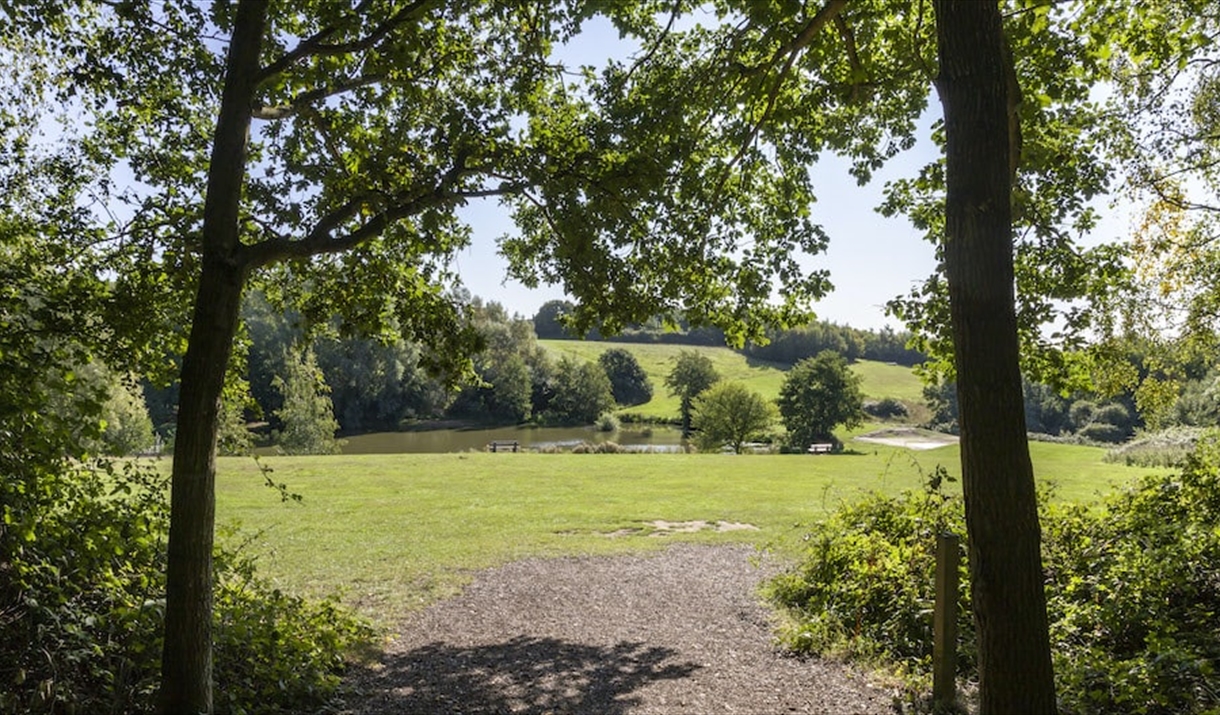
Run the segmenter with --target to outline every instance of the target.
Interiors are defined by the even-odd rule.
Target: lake
[[[582,442],[597,443],[612,441],[630,449],[657,451],[679,451],[681,447],[681,430],[669,427],[657,427],[637,429],[624,428],[613,432],[598,431],[592,427],[557,427],[509,426],[507,427],[444,429],[373,433],[346,437],[341,450],[342,454],[444,453],[470,451],[485,451],[491,441],[518,441],[524,449],[537,449],[553,447],[569,448]]]

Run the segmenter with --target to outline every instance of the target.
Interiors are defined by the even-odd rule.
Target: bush
[[[218,577],[214,600],[215,692],[217,713],[296,713],[315,709],[337,695],[348,658],[371,646],[375,633],[370,625],[339,605],[334,596],[316,602],[285,594],[257,577],[253,560],[240,551],[220,551],[216,562]]]
[[[1205,431],[1201,428],[1189,427],[1176,427],[1152,433],[1140,435],[1126,444],[1110,450],[1104,457],[1105,461],[1121,463],[1129,466],[1152,467],[1181,467]]]
[[[1054,662],[1062,712],[1083,715],[1122,713],[1203,715],[1220,709],[1220,635],[1213,616],[1220,607],[1220,447],[1214,439],[1202,443],[1188,459],[1180,476],[1146,477],[1128,489],[1105,499],[1100,508],[1043,506],[1044,565]],[[792,616],[782,635],[787,645],[799,651],[840,652],[897,663],[915,687],[926,686],[931,648],[933,534],[946,527],[964,534],[960,499],[942,497],[934,487],[924,494],[908,493],[897,499],[874,496],[837,512],[809,536],[802,563],[769,583],[769,595]],[[958,623],[964,647],[959,654],[959,673],[970,679],[977,674],[968,580],[963,579],[963,606]]]
[[[1091,422],[1076,432],[1079,438],[1093,442],[1112,444],[1122,443],[1127,436],[1127,432],[1121,427],[1103,422]]]
[[[905,404],[894,398],[885,398],[879,401],[868,401],[863,404],[863,409],[866,414],[882,419],[899,418],[905,418],[909,416],[909,411]]]
[[[6,502],[4,536],[15,536],[21,545],[11,551],[0,571],[0,666],[0,713],[105,712],[152,713],[160,663],[164,603],[165,539],[168,520],[166,477],[154,469],[128,462],[121,470],[105,462],[42,475],[39,485],[47,499],[29,520],[17,500]],[[217,713],[284,713],[319,707],[336,694],[345,655],[371,639],[371,629],[331,601],[312,603],[285,595],[255,578],[252,561],[231,550],[218,547],[215,566],[215,685]]]
[[[613,412],[605,412],[599,416],[595,424],[597,430],[603,432],[615,432],[619,430],[621,425],[619,418],[615,416]]]
[[[919,675],[930,673],[932,634],[931,614],[936,534],[945,530],[964,534],[964,518],[959,499],[944,496],[939,486],[946,473],[938,466],[928,491],[895,498],[874,494],[859,503],[842,508],[808,535],[800,565],[768,582],[768,597],[785,607],[790,618],[781,631],[781,638],[790,649],[806,653],[828,653],[897,664],[903,672]],[[962,643],[971,642],[973,631],[967,601],[958,618]],[[962,648],[963,673],[974,666],[969,651]]]

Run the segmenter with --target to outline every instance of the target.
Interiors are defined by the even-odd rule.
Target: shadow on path
[[[462,714],[519,713],[527,715],[592,713],[623,715],[640,702],[634,693],[656,681],[686,678],[703,666],[697,664],[671,662],[676,650],[625,641],[612,646],[585,645],[555,639],[520,636],[500,644],[467,646],[433,643],[386,657],[383,669],[363,683],[367,698],[361,713],[411,713]]]

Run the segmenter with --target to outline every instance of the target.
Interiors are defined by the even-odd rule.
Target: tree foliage
[[[281,392],[282,406],[274,413],[282,427],[272,436],[279,449],[289,454],[332,454],[338,452],[339,445],[335,438],[339,425],[335,417],[327,386],[312,349],[284,354],[285,375],[274,378],[273,386]]]
[[[864,418],[860,377],[852,372],[843,356],[830,351],[825,351],[813,358],[808,358],[796,364],[785,377],[777,402],[787,433],[786,441],[789,448],[802,452],[811,444],[817,442],[839,443],[832,431],[839,425],[854,427]]]
[[[695,439],[697,446],[703,451],[716,451],[728,446],[736,454],[741,454],[746,443],[766,437],[775,417],[775,407],[757,393],[736,382],[720,381],[698,395],[693,402],[693,427],[698,430]]]
[[[1043,499],[1048,604],[1060,703],[1066,712],[1090,715],[1119,712],[1158,715],[1208,713],[1220,705],[1220,677],[1213,665],[1220,638],[1212,622],[1220,597],[1217,587],[1220,539],[1214,527],[1220,507],[1220,453],[1214,435],[1201,441],[1177,474],[1145,477],[1091,505],[1061,505]],[[961,500],[942,491],[944,473],[938,469],[931,476],[929,489],[895,498],[875,495],[837,511],[810,533],[800,564],[767,585],[772,598],[790,609],[795,621],[781,636],[790,647],[801,652],[848,652],[898,663],[919,691],[919,679],[930,676],[932,632],[925,605],[936,597],[933,591],[937,533],[964,531],[964,513]],[[970,607],[975,595],[968,580],[963,578],[963,607],[958,611],[959,677],[974,678],[979,664]]]
[[[615,401],[620,405],[627,406],[643,404],[651,400],[653,393],[653,386],[634,355],[630,351],[620,348],[612,348],[601,353],[598,360],[610,380]]]
[[[581,362],[565,357],[556,366],[551,387],[552,396],[546,416],[547,421],[574,424],[593,424],[599,416],[613,408],[615,404],[610,381],[599,364],[590,362]]]
[[[710,358],[698,352],[690,350],[682,350],[673,358],[674,366],[666,376],[665,383],[669,393],[680,399],[680,410],[684,435],[690,434],[695,398],[716,383],[720,378]]]

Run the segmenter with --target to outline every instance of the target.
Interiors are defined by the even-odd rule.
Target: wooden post
[[[959,537],[951,533],[942,533],[937,535],[934,618],[933,671],[933,702],[937,708],[951,706],[956,698],[957,619],[959,582],[958,576],[959,552]]]

